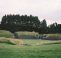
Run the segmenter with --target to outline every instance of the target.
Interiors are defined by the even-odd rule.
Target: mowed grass
[[[14,45],[6,43],[0,43],[0,58],[61,58],[61,41],[55,41],[41,40],[35,40],[29,39],[31,40],[27,39],[24,39],[22,40],[24,44],[32,44],[30,45]],[[38,43],[40,45],[35,45]],[[50,43],[49,44],[49,42],[50,42]],[[41,44],[42,43],[44,44]],[[46,45],[46,43],[47,43],[47,44]]]
[[[0,38],[1,36],[0,41],[0,58],[61,58],[61,40],[54,41],[52,40],[48,40],[34,39],[16,39],[12,38],[14,39],[10,38],[14,36],[9,32],[7,31],[0,30]],[[60,37],[61,35],[61,34],[48,34],[48,36],[55,36]],[[33,33],[29,33],[27,34],[27,31],[25,34],[27,35],[29,34],[32,35],[30,34],[36,35],[38,34]],[[23,36],[24,33],[22,32],[21,34],[20,32],[18,33],[19,35],[22,34]]]
[[[35,39],[21,39],[23,40],[23,44],[30,46],[37,46],[35,45],[39,46],[42,45],[46,45],[57,44],[61,44],[61,40],[53,40],[55,41],[51,40],[47,40]]]

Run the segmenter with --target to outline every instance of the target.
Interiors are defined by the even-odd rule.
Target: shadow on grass
[[[15,43],[9,42],[0,42],[0,43],[4,43],[12,45],[17,45]]]

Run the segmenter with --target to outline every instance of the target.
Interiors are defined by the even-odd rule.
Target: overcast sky
[[[52,22],[56,22],[60,24],[61,24],[61,0],[0,0],[0,21],[2,17],[2,16],[6,14],[18,14],[23,15],[27,14],[28,15],[32,14],[34,16],[39,16],[37,17],[41,20],[40,21],[44,19],[47,19],[45,20],[49,23],[48,24],[54,23]]]

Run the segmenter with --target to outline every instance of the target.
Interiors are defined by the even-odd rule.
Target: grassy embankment
[[[8,31],[0,30],[0,37],[13,38],[15,36],[13,34]],[[36,36],[40,34],[33,32],[17,32],[19,36],[20,35],[30,35],[35,37]],[[46,35],[50,38],[54,38],[52,39],[57,38],[59,38],[57,39],[61,38],[61,34],[44,34]]]

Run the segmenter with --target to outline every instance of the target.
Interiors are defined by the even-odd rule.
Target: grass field
[[[55,41],[41,40],[35,40],[29,39],[31,40],[27,39],[23,39],[22,42],[23,40],[23,44],[32,44],[30,45],[16,45],[8,44],[7,42],[5,43],[0,43],[0,58],[61,58],[61,41]],[[39,43],[39,45],[37,45],[35,44]],[[21,43],[21,40],[20,41]],[[46,43],[47,43],[47,44],[46,45]]]
[[[12,34],[10,32],[6,31],[0,30],[0,58],[61,58],[61,40],[48,40],[34,39],[14,39]],[[33,34],[31,35],[37,35],[37,33],[32,32],[34,33],[29,32],[31,33],[24,32],[26,33],[20,32],[22,33],[18,32],[18,34],[22,35],[20,34],[24,35],[23,34],[29,35]],[[61,37],[61,34],[47,34],[48,36],[53,37]]]

